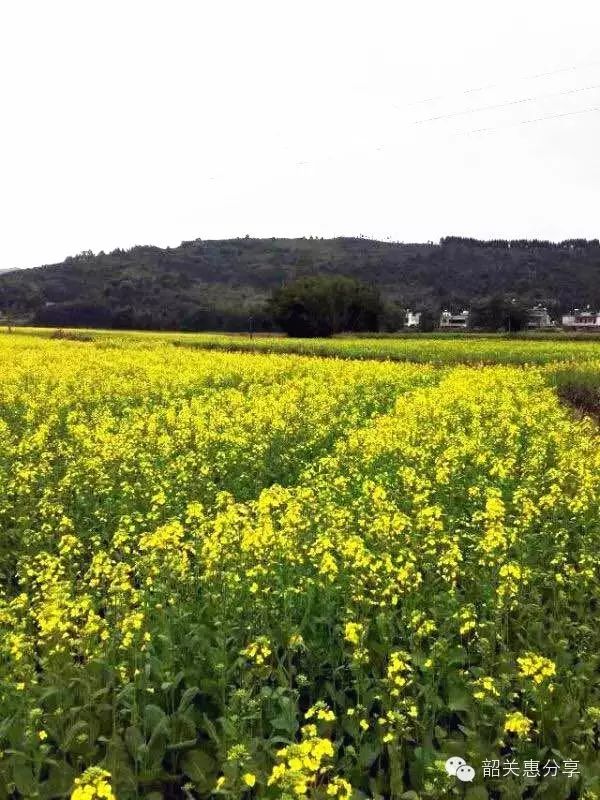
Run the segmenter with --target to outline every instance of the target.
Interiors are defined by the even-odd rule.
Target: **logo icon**
[[[475,770],[461,757],[454,756],[449,758],[445,763],[445,768],[448,775],[451,775],[456,777],[463,782],[472,782],[475,775]]]
[[[456,776],[457,771],[460,766],[466,765],[466,761],[460,757],[450,757],[445,763],[445,768],[448,775]]]
[[[464,764],[457,769],[456,776],[460,780],[464,782],[472,782],[474,778],[475,774],[475,770],[470,765]]]

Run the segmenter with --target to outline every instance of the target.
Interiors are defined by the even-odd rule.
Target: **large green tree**
[[[278,325],[290,336],[303,337],[329,336],[338,332],[377,331],[383,308],[378,290],[358,281],[341,276],[323,277],[303,277],[273,291],[269,306],[272,316]]]
[[[510,332],[518,331],[527,327],[528,311],[527,304],[518,298],[513,298],[497,294],[480,300],[473,304],[471,318],[472,327],[491,331],[504,330]]]

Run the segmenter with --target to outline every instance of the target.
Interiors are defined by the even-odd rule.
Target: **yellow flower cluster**
[[[513,733],[522,738],[526,738],[533,724],[531,720],[520,712],[516,711],[505,716],[504,729],[506,732]]]
[[[353,622],[349,622],[345,624],[344,637],[346,641],[353,645],[358,645],[362,638],[364,631],[364,624]]]
[[[523,656],[516,659],[519,667],[519,674],[524,677],[531,678],[536,685],[540,684],[556,675],[556,665],[549,659],[534,653],[528,652]]]
[[[395,698],[399,696],[404,689],[408,686],[411,680],[410,674],[412,669],[409,663],[409,655],[401,651],[395,651],[391,653],[387,671],[387,681],[390,688],[390,695]]]
[[[256,641],[252,642],[246,647],[239,652],[249,660],[262,667],[272,653],[268,640],[264,637],[259,637]]]
[[[353,794],[353,790],[351,784],[344,779],[336,776],[328,784],[326,790],[326,795],[330,797],[336,797],[342,800],[350,800]]]
[[[490,698],[499,698],[500,693],[496,685],[496,682],[492,676],[483,676],[474,681],[474,689],[473,696],[479,700],[484,700]]]
[[[327,760],[333,758],[334,752],[331,740],[310,736],[299,743],[280,749],[277,753],[277,759],[279,763],[274,766],[268,781],[268,786],[276,786],[284,790],[291,791],[297,797],[305,797],[308,793],[314,787],[321,776],[325,775],[327,770],[323,769],[323,763]]]
[[[306,711],[305,716],[306,719],[316,718],[318,720],[328,722],[334,721],[336,719],[335,714],[324,701],[319,701]]]
[[[508,604],[513,607],[522,587],[527,584],[531,574],[531,570],[518,564],[507,562],[500,567],[499,574],[500,579],[497,591],[499,602]]]
[[[71,794],[71,800],[116,800],[110,784],[110,773],[98,767],[90,767],[80,777],[75,779],[75,785]]]
[[[461,608],[457,615],[459,620],[459,635],[464,636],[475,630],[477,622],[474,606],[468,605],[462,608]]]

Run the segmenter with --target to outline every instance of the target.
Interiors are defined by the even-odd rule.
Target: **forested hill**
[[[573,240],[557,243],[538,241],[482,241],[449,236],[437,244],[401,244],[351,238],[193,240],[172,248],[146,246],[95,254],[87,251],[57,264],[0,274],[0,311],[17,319],[42,324],[153,328],[246,330],[252,315],[254,328],[269,327],[269,321],[262,308],[272,289],[301,275],[343,274],[378,286],[388,305],[437,310],[444,306],[455,310],[495,293],[508,293],[527,302],[544,302],[557,312],[588,304],[600,308],[600,243],[596,240]]]

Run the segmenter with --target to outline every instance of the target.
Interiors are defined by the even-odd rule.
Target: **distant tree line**
[[[157,308],[137,308],[133,306],[123,306],[112,308],[105,304],[80,302],[75,301],[55,304],[39,308],[30,319],[31,324],[52,327],[89,327],[134,330],[199,331],[206,330],[240,332],[248,331],[252,327],[257,330],[270,331],[275,326],[272,317],[263,307],[250,310],[240,310],[233,307],[216,307],[210,308],[179,304]]]
[[[509,249],[513,248],[526,250],[529,249],[555,249],[555,250],[576,248],[581,249],[596,249],[600,248],[600,239],[570,239],[554,242],[548,240],[530,239],[523,239],[507,240],[503,239],[483,240],[479,240],[474,238],[464,237],[449,236],[440,239],[440,246],[457,245],[468,247]]]
[[[500,305],[498,298],[515,298],[525,309],[541,302],[555,317],[576,307],[600,307],[600,247],[597,240],[573,239],[555,243],[538,240],[494,240],[486,242],[463,237],[444,237],[439,245],[384,242],[358,238],[251,239],[246,237],[228,240],[190,240],[170,249],[146,245],[97,253],[86,250],[57,264],[0,274],[0,314],[21,322],[60,327],[88,326],[137,329],[242,331],[281,330],[311,316],[310,309],[296,307],[285,319],[277,301],[288,296],[293,285],[317,278],[351,280],[367,288],[350,290],[348,282],[330,283],[322,297],[339,290],[340,297],[360,296],[361,312],[349,304],[342,313],[334,300],[319,325],[323,330],[337,330],[341,325],[355,330],[376,329],[394,331],[403,327],[405,309],[422,312],[422,325],[426,330],[437,326],[441,309],[457,311],[471,307],[475,321],[480,303]],[[502,315],[491,310],[483,324],[491,328]],[[379,298],[375,303],[373,290],[377,290]]]
[[[90,327],[140,330],[223,331],[239,332],[262,331],[282,331],[293,337],[327,337],[339,332],[392,332],[405,328],[406,310],[393,303],[385,302],[377,288],[343,276],[302,278],[275,290],[267,303],[253,312],[190,307],[181,315],[175,315],[166,307],[160,311],[137,311],[132,307],[117,308],[81,303],[63,303],[40,309],[32,320],[34,324],[53,327]],[[526,328],[530,306],[521,299],[495,295],[478,299],[470,308],[469,329],[488,331],[506,330],[515,332]],[[435,330],[439,326],[440,308],[420,307],[419,330],[426,332]]]

